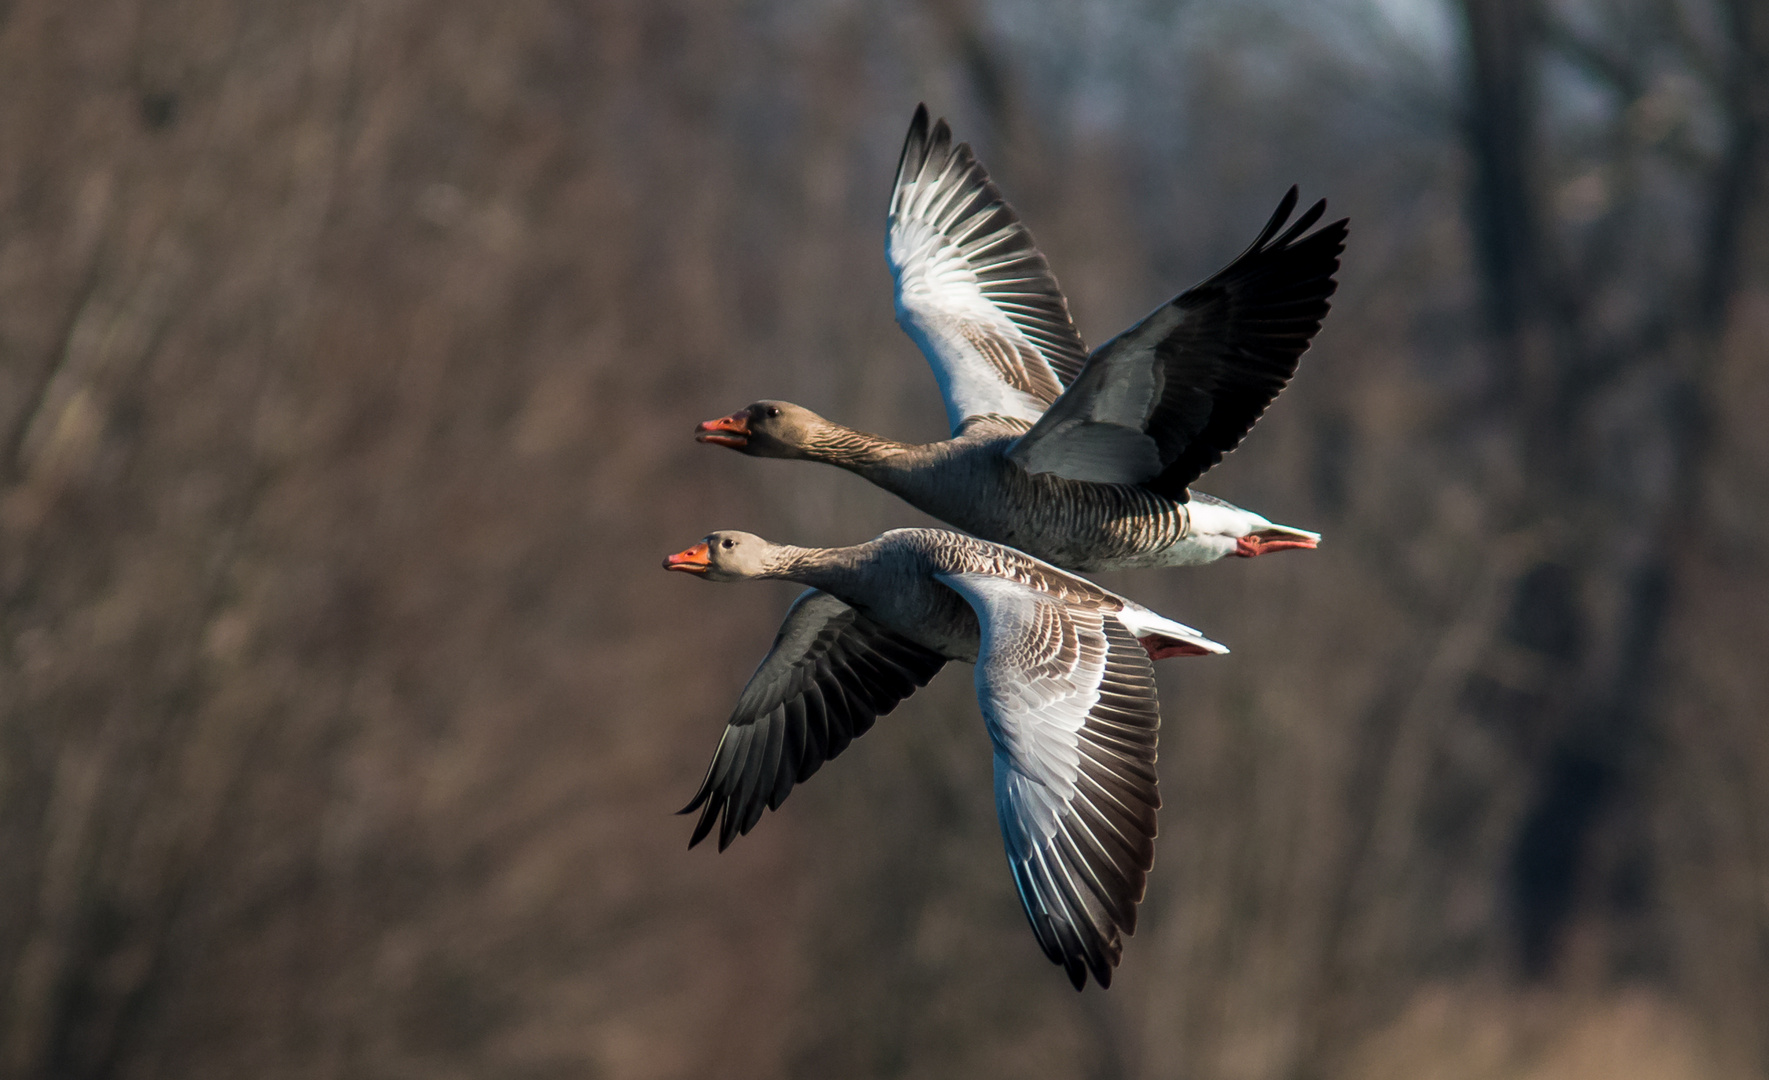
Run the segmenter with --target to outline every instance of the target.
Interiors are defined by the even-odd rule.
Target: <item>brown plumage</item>
[[[780,578],[811,586],[791,608],[772,648],[743,691],[701,785],[683,812],[700,811],[691,846],[718,828],[721,850],[873,723],[951,660],[974,662],[977,697],[994,746],[996,797],[1011,871],[1033,931],[1050,960],[1063,966],[1078,990],[1090,974],[1107,986],[1134,921],[1152,861],[1159,799],[1155,769],[1159,713],[1151,657],[1226,652],[1223,647],[1108,590],[1009,548],[942,530],[906,529],[848,548],[810,549],[779,545],[745,533],[719,532],[665,561],[666,567],[723,581]]]
[[[1090,355],[1075,332],[1063,295],[1029,233],[964,144],[953,145],[944,120],[930,128],[924,107],[910,128],[890,206],[886,251],[896,279],[898,321],[929,358],[945,400],[953,438],[917,447],[847,428],[787,402],[764,401],[699,427],[700,439],[751,454],[821,461],[854,471],[952,525],[1075,570],[1195,564],[1317,544],[1318,534],[1282,525],[1189,489],[1189,484],[1238,445],[1294,373],[1328,309],[1347,229],[1344,219],[1315,229],[1326,208],[1320,201],[1291,222],[1298,200],[1292,187],[1249,249],[1212,277],[1173,299]]]

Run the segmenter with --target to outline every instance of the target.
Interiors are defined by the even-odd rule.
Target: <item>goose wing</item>
[[[1032,586],[989,575],[962,573],[938,577],[970,602],[980,618],[981,643],[975,678],[980,706],[993,742],[995,787],[1000,825],[1014,881],[1035,934],[1049,959],[1064,967],[1078,990],[1090,971],[1101,986],[1108,986],[1122,950],[1121,936],[1132,934],[1152,859],[1159,800],[1155,767],[1159,715],[1152,666],[1145,650],[1115,612],[1065,603]]]
[[[1166,304],[1094,352],[1073,384],[1008,452],[1027,472],[1059,474],[1076,480],[1138,484],[1184,502],[1187,486],[1237,445],[1292,376],[1328,310],[1349,222],[1342,219],[1304,236],[1325,212],[1323,199],[1284,230],[1298,197],[1293,186],[1255,242],[1222,271]]]
[[[997,414],[1035,421],[1080,371],[1087,352],[1070,319],[1066,300],[1029,233],[965,143],[953,146],[948,124],[942,119],[930,129],[926,105],[918,107],[904,146],[889,207],[886,253],[895,281],[897,320],[926,356],[941,387],[953,433],[972,415]]]
[[[811,588],[792,605],[770,651],[743,690],[697,793],[681,813],[702,809],[690,841],[690,848],[706,837],[720,817],[719,850],[755,825],[765,807],[776,810],[795,784],[803,782],[916,689],[925,685],[944,664],[942,656],[881,627],[833,595]]]

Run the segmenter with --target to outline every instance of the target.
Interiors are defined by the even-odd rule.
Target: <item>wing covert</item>
[[[1028,472],[1051,472],[1077,480],[1140,484],[1164,496],[1184,501],[1188,485],[1238,444],[1289,380],[1328,311],[1348,225],[1344,218],[1304,236],[1324,213],[1324,199],[1284,229],[1298,198],[1293,186],[1254,243],[1222,271],[1180,295],[1095,351],[1074,383],[1008,453]]]

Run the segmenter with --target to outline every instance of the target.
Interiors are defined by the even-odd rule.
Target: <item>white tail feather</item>
[[[1125,606],[1118,614],[1119,620],[1132,634],[1140,639],[1151,636],[1172,640],[1179,643],[1194,645],[1210,653],[1225,654],[1230,651],[1227,646],[1208,638],[1195,629],[1162,616],[1155,612],[1132,602],[1126,601]]]

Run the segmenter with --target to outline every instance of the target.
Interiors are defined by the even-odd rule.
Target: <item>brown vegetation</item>
[[[0,1076],[28,1078],[890,1076],[1731,1078],[1769,1073],[1769,665],[1769,427],[1769,16],[1750,0],[1466,0],[1439,37],[1351,5],[1324,5],[1306,26],[1274,5],[1195,3],[1176,11],[1072,5],[347,0],[0,1]],[[1293,180],[1354,222],[1336,307],[1293,387],[1204,489],[1327,536],[1320,551],[1106,582],[1234,646],[1234,656],[1164,665],[1163,834],[1142,925],[1112,991],[1076,996],[1026,931],[998,848],[986,742],[963,670],[943,674],[723,855],[685,850],[684,802],[792,590],[708,586],[661,573],[658,558],[719,526],[805,543],[849,542],[925,519],[848,475],[695,446],[692,423],[770,395],[903,439],[942,434],[933,380],[891,320],[882,210],[902,128],[920,98],[972,139],[1041,242],[1095,343],[1234,254]]]

